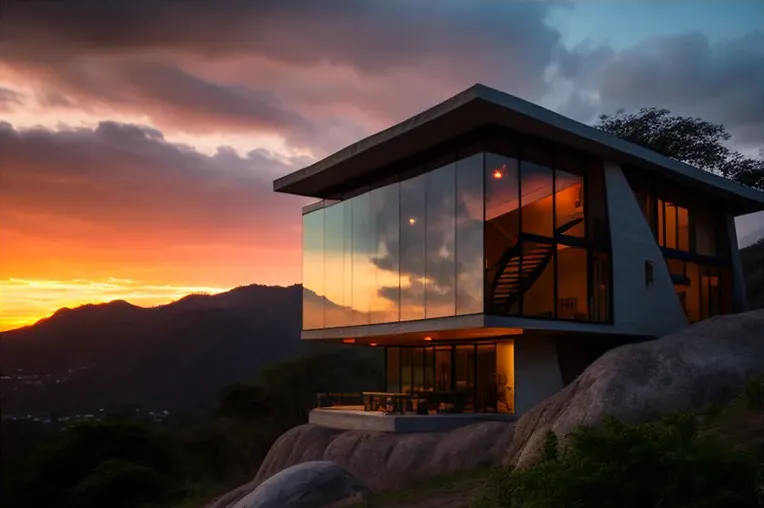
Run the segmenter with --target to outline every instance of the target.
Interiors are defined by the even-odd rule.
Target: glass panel
[[[557,169],[555,175],[555,211],[556,220],[555,227],[557,233],[581,238],[585,236],[584,207],[583,184],[583,177]]]
[[[700,318],[701,320],[709,318],[711,316],[710,311],[710,289],[709,278],[707,274],[707,267],[703,266],[699,266],[700,276],[701,300],[701,313]]]
[[[424,283],[425,267],[425,177],[423,175],[400,183],[400,296],[401,302],[400,313],[402,321],[422,319],[425,317]]]
[[[689,213],[687,208],[681,207],[677,207],[677,217],[678,239],[677,249],[688,252],[690,251],[689,226]]]
[[[455,384],[456,391],[465,395],[465,399],[464,412],[475,412],[475,406],[474,394],[475,388],[475,345],[461,345],[456,347]]]
[[[517,279],[523,291],[522,300],[522,313],[526,316],[534,316],[550,318],[554,318],[554,274],[555,270],[554,259],[554,245],[523,241],[523,255],[521,263],[521,272]]]
[[[553,196],[554,192],[553,173],[547,155],[537,150],[529,149],[524,152],[524,157],[521,163],[521,204],[522,208],[521,219],[523,232],[552,238],[553,234]]]
[[[482,313],[484,304],[483,292],[484,286],[483,277],[483,160],[482,153],[456,162],[456,315]]]
[[[324,328],[324,210],[322,209],[303,215],[303,267],[302,271],[303,287],[303,330]]]
[[[707,272],[709,301],[709,317],[715,316],[721,314],[720,295],[720,287],[718,271],[717,267],[709,267]]]
[[[489,312],[504,314],[519,314],[519,298],[510,296],[508,287],[499,288],[500,278],[512,265],[516,265],[519,258],[519,250],[513,255],[512,248],[518,245],[519,231],[519,174],[516,160],[504,156],[489,153],[485,155],[485,211],[486,215],[485,232],[485,264],[486,268],[485,283],[486,304]]]
[[[424,388],[427,391],[433,391],[435,388],[435,369],[434,348],[430,347],[426,347],[424,351],[425,373]]]
[[[496,359],[496,375],[497,405],[498,412],[503,413],[514,413],[515,386],[514,385],[514,341],[504,341],[497,344]]]
[[[605,252],[594,251],[590,253],[592,258],[591,266],[592,270],[591,286],[592,302],[590,309],[591,320],[598,322],[610,322],[610,317],[609,313],[610,307],[610,266],[609,255]]]
[[[665,246],[666,242],[664,232],[665,228],[664,213],[664,201],[658,198],[657,203],[657,224],[658,238],[658,242],[660,246]]]
[[[412,348],[406,348],[401,348],[401,393],[405,393],[410,394],[412,389]]]
[[[477,390],[476,408],[478,412],[496,412],[497,408],[496,355],[496,348],[495,344],[481,344],[477,346]]]
[[[386,376],[386,388],[387,392],[396,393],[401,393],[400,366],[400,354],[401,348],[395,347],[387,347],[386,350],[387,357]]]
[[[455,289],[456,275],[455,252],[455,164],[450,164],[426,174],[426,206],[425,229],[426,264],[425,269],[425,318],[433,318],[455,315]]]
[[[666,248],[677,249],[677,235],[678,231],[677,218],[677,207],[674,203],[665,202],[665,208],[664,212],[665,222],[665,244]]]
[[[325,308],[325,327],[347,326],[353,323],[346,321],[347,316],[345,304],[344,285],[335,282],[344,280],[344,225],[345,215],[344,210],[346,203],[342,202],[324,209],[324,285],[326,297]]]
[[[353,325],[365,325],[370,323],[370,301],[376,286],[376,268],[371,258],[376,251],[375,246],[375,238],[370,211],[370,193],[365,193],[350,200],[353,213],[353,235],[352,239],[353,259],[353,289],[352,293]]]
[[[687,262],[685,268],[689,286],[678,287],[678,294],[684,294],[679,298],[682,302],[688,321],[692,323],[699,321],[701,317],[700,284],[699,273],[699,268],[697,264]]]
[[[376,228],[375,235],[375,251],[373,260],[376,270],[376,284],[373,292],[371,322],[376,323],[398,322],[399,318],[400,287],[399,239],[400,230],[399,209],[399,187],[397,183],[371,191],[371,206]]]
[[[597,160],[587,162],[587,168],[585,185],[587,186],[586,198],[587,200],[587,225],[589,237],[599,246],[609,248],[608,242],[609,234],[606,209],[607,210],[605,186],[604,181],[604,171],[601,161]]]
[[[452,355],[451,346],[445,347],[435,347],[435,392],[452,392],[451,362]]]
[[[424,389],[425,384],[424,348],[414,348],[412,351],[413,377],[413,387],[412,389],[413,393],[421,393]]]
[[[346,201],[341,203],[343,207],[344,218],[343,225],[344,229],[343,238],[343,242],[344,272],[342,281],[344,300],[344,314],[342,321],[345,326],[352,325],[354,320],[352,306],[353,280],[353,273],[352,269],[353,265],[352,235],[353,229],[353,211],[351,201]]]
[[[699,210],[695,215],[695,249],[697,254],[709,256],[716,256],[716,245],[714,221],[707,212]]]
[[[557,296],[558,300],[557,311],[557,318],[562,319],[589,320],[587,283],[588,279],[587,268],[587,253],[585,249],[559,245],[557,253]]]

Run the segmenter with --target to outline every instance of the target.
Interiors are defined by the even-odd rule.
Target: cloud
[[[65,279],[119,277],[172,285],[234,286],[252,281],[287,284],[293,282],[299,272],[300,208],[305,199],[272,193],[272,179],[292,169],[303,161],[279,158],[261,149],[242,155],[227,147],[210,157],[185,146],[167,142],[159,130],[104,121],[95,128],[70,128],[55,132],[43,128],[19,130],[0,122],[0,203],[0,234],[4,247],[0,253],[0,277]]]
[[[487,2],[478,9],[461,2],[440,2],[436,7],[396,0],[384,2],[362,0],[350,3],[318,3],[311,1],[131,2],[76,2],[14,3],[6,10],[0,60],[4,61],[7,73],[35,79],[40,102],[63,96],[66,100],[53,102],[60,107],[95,108],[102,112],[140,113],[165,132],[217,132],[247,129],[281,135],[296,147],[312,147],[317,155],[325,153],[430,106],[478,81],[532,100],[541,100],[546,90],[544,72],[559,45],[560,33],[546,23],[549,11],[563,2]]]
[[[618,109],[634,110],[643,107],[665,107],[679,114],[698,116],[710,121],[722,123],[734,137],[734,143],[742,148],[761,146],[761,134],[764,130],[764,31],[755,31],[733,39],[712,41],[704,34],[696,33],[650,38],[625,51],[615,52],[606,47],[582,46],[564,55],[560,61],[559,72],[562,77],[571,81],[577,90],[571,97],[565,109],[566,113],[586,119],[596,111],[611,113]]]
[[[13,105],[22,105],[24,97],[23,94],[11,89],[0,87],[0,112],[8,108]]]

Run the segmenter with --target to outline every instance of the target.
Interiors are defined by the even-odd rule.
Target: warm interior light
[[[424,336],[424,341],[432,341],[432,337],[428,336],[426,336],[425,338]]]
[[[369,345],[372,347],[376,347],[377,345],[377,343],[375,342],[371,342]]]
[[[492,174],[493,178],[498,179],[499,179],[503,178],[505,170],[506,170],[506,164],[504,164],[498,168],[495,169]]]
[[[416,219],[412,217],[408,219],[408,221],[410,225],[414,225],[416,223]]]
[[[355,339],[353,338],[347,338],[342,340],[343,343],[350,344],[355,343]]]

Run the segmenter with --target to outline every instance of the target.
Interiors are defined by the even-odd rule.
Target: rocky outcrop
[[[274,443],[253,482],[230,493],[210,507],[224,508],[262,482],[288,467],[307,461],[328,460],[337,463],[374,491],[397,488],[428,477],[500,462],[522,468],[535,462],[547,432],[552,429],[561,440],[579,425],[595,425],[607,414],[628,423],[642,423],[664,413],[698,409],[710,402],[723,403],[741,391],[747,379],[764,375],[764,309],[747,313],[710,319],[659,340],[619,347],[606,353],[591,365],[570,385],[525,413],[517,423],[487,422],[473,424],[453,431],[440,433],[393,434],[335,430],[307,424],[291,429]]]
[[[280,437],[273,445],[255,478],[255,484],[260,483],[283,469],[302,462],[314,460],[329,460],[346,469],[373,490],[384,490],[400,487],[408,483],[424,478],[500,462],[511,441],[514,423],[494,422],[475,423],[449,432],[435,433],[394,434],[333,430],[310,424],[305,424],[292,429]]]
[[[364,502],[369,489],[344,469],[329,461],[308,461],[289,467],[272,476],[234,504],[232,508],[338,508],[357,505]]]
[[[550,429],[562,440],[579,425],[595,425],[607,414],[631,424],[643,423],[663,413],[700,409],[709,402],[724,403],[740,391],[749,377],[764,375],[764,311],[760,310],[736,315],[712,318],[659,340],[625,346],[609,351],[591,365],[570,385],[525,413],[518,421],[512,444],[503,462],[521,468],[537,461],[540,445]]]

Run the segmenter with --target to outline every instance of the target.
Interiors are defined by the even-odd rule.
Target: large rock
[[[256,476],[254,484],[258,484],[282,470],[298,463],[314,460],[329,460],[346,469],[373,490],[383,490],[397,488],[424,478],[501,462],[505,452],[511,441],[514,423],[494,422],[477,423],[447,432],[429,433],[396,434],[333,430],[310,424],[305,424],[289,430],[274,443]]]
[[[344,469],[329,461],[308,461],[285,469],[265,481],[235,504],[232,508],[337,508],[357,505],[364,502],[368,488]]]
[[[700,409],[709,402],[723,403],[740,392],[749,377],[764,375],[764,311],[760,310],[741,314],[712,318],[672,335],[653,341],[620,347],[606,353],[591,365],[570,385],[525,413],[517,423],[512,444],[505,458],[506,464],[522,467],[535,463],[547,432],[551,430],[562,440],[579,425],[595,425],[607,414],[632,424],[645,422],[662,413]]]

